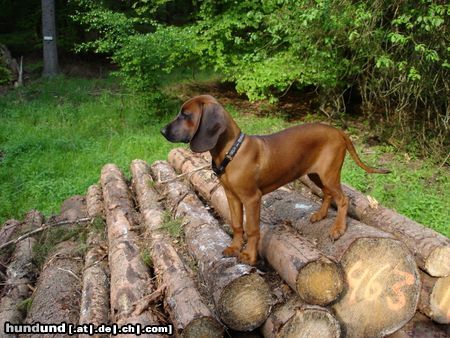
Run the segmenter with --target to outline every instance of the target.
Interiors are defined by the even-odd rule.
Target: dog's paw
[[[345,227],[338,227],[334,226],[330,231],[329,236],[332,241],[334,241],[340,238],[345,232]]]
[[[313,223],[321,220],[325,218],[326,216],[327,215],[323,215],[319,212],[316,212],[312,214],[310,218],[310,222]]]
[[[251,265],[253,266],[256,265],[257,259],[256,257],[250,257],[252,256],[245,252],[241,252],[238,257],[238,261],[241,263]]]
[[[238,257],[240,253],[240,249],[236,247],[232,246],[230,246],[226,248],[222,252],[224,256],[231,257]]]

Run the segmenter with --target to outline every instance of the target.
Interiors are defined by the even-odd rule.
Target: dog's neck
[[[215,147],[209,151],[213,159],[217,166],[221,163],[235,142],[238,138],[240,133],[240,129],[234,121],[230,119],[229,122],[230,122],[226,129],[219,138],[217,143]]]

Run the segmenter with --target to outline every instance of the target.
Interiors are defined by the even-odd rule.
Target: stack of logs
[[[57,245],[49,256],[36,282],[33,255],[34,237],[26,235],[45,231],[49,227],[38,212],[30,213],[24,222],[10,221],[0,229],[0,247],[15,246],[14,251],[4,251],[0,257],[7,267],[2,273],[3,287],[0,308],[1,337],[14,337],[4,332],[4,323],[30,323],[116,324],[120,326],[131,323],[147,327],[171,324],[176,337],[208,337],[239,336],[238,331],[254,331],[256,336],[275,337],[448,337],[450,318],[450,240],[390,210],[377,205],[373,200],[344,185],[344,190],[351,199],[347,232],[334,242],[329,239],[328,230],[336,214],[330,211],[329,218],[310,224],[309,216],[319,205],[320,190],[303,177],[301,185],[293,189],[284,187],[263,197],[259,254],[263,259],[256,268],[238,262],[235,258],[223,257],[222,250],[231,242],[229,228],[230,218],[225,193],[218,180],[207,166],[210,160],[207,154],[194,154],[178,147],[169,153],[169,162],[157,161],[150,166],[142,160],[134,160],[130,167],[132,179],[129,185],[120,169],[112,164],[105,165],[101,171],[100,184],[91,186],[86,193],[86,204],[83,214],[67,223],[90,220],[86,225],[89,234],[83,251],[75,241],[66,241]],[[183,238],[172,238],[165,229],[169,217],[177,220],[182,228]],[[147,333],[144,337],[157,337],[165,334]],[[22,334],[18,337],[38,337],[38,334]],[[10,241],[16,232],[25,235]],[[122,333],[118,337],[131,337],[135,335]],[[32,304],[23,312],[24,304]],[[151,268],[143,262],[151,262]]]

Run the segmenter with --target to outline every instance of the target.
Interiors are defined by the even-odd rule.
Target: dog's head
[[[220,135],[226,130],[226,121],[223,107],[217,101],[214,97],[207,95],[202,95],[193,98],[187,101],[183,104],[179,113],[172,122],[161,129],[161,132],[166,139],[171,142],[179,142],[190,143],[191,150],[195,152],[202,152],[210,150],[215,147]]]

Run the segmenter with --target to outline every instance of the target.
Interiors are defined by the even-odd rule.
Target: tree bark
[[[151,280],[146,267],[142,261],[136,241],[136,235],[130,230],[134,223],[134,211],[130,193],[122,173],[116,165],[108,164],[103,167],[101,174],[101,182],[105,207],[108,236],[109,257],[111,278],[110,300],[112,321],[120,325],[131,323],[144,326],[151,325],[158,325],[157,316],[148,308],[142,309],[139,303],[154,290]]]
[[[108,323],[110,310],[109,303],[109,295],[110,291],[109,280],[110,274],[107,259],[108,255],[106,239],[102,229],[93,229],[91,228],[87,242],[88,250],[85,258],[85,262],[83,274],[83,284],[81,298],[81,306],[79,324],[85,324],[90,323],[98,326],[101,324]],[[92,185],[88,190],[86,198],[88,215],[93,218],[102,217],[103,208],[102,207],[102,201],[101,188],[97,185]],[[90,336],[80,334],[80,338],[86,338]],[[106,337],[105,335],[98,337]]]
[[[262,327],[261,330],[265,338],[283,338],[287,337],[304,338],[310,337],[333,338],[339,338],[341,335],[341,329],[339,323],[330,311],[325,308],[318,306],[306,304],[296,297],[290,299],[285,303],[276,307]]]
[[[55,12],[55,0],[41,0],[42,12],[42,23],[43,45],[43,61],[44,63],[43,76],[48,77],[52,77],[58,74],[58,61],[57,42],[56,35]]]
[[[206,286],[214,301],[217,313],[223,322],[232,329],[240,331],[250,331],[259,326],[265,321],[269,314],[271,306],[271,293],[268,286],[257,270],[250,266],[237,263],[236,259],[223,257],[222,252],[230,243],[231,239],[220,227],[217,221],[208,212],[195,194],[184,184],[175,180],[169,183],[156,186],[167,199],[174,211],[175,217],[181,217],[185,220],[184,228],[185,240],[189,251],[198,262],[199,272]],[[157,182],[172,179],[176,176],[174,170],[166,162],[158,161],[151,166],[152,175]]]
[[[165,287],[165,307],[170,315],[171,321],[174,325],[177,333],[185,338],[192,337],[216,338],[223,336],[223,328],[214,317],[209,309],[204,303],[197,289],[194,281],[172,245],[169,237],[159,229],[163,224],[163,210],[159,202],[159,194],[149,186],[153,183],[149,167],[146,162],[139,160],[134,160],[130,168],[133,178],[133,187],[144,222],[147,227],[146,236],[149,240],[149,246],[155,271],[159,281],[159,287]]]
[[[21,223],[18,221],[14,219],[9,219],[11,220],[8,220],[4,223],[3,224],[0,229],[0,245],[1,245],[9,241],[14,233],[19,229]]]
[[[425,273],[421,273],[422,281],[422,287],[418,310],[437,323],[446,324],[450,324],[450,276],[438,278],[433,278]]]
[[[391,235],[351,219],[347,217],[347,229],[344,235],[334,242],[328,236],[329,230],[335,220],[335,213],[331,212],[329,217],[312,225],[309,219],[311,212],[319,208],[318,204],[312,202],[298,192],[279,190],[265,196],[263,204],[276,220],[290,222],[301,234],[316,244],[318,249],[340,262],[345,272],[348,283],[348,289],[344,296],[332,306],[338,319],[344,324],[348,337],[359,337],[363,336],[380,337],[396,331],[412,318],[417,306],[420,289],[420,279],[417,267],[411,254],[404,244],[397,240]]]
[[[342,184],[344,194],[350,198],[348,211],[350,215],[364,223],[378,228],[392,234],[406,244],[409,249],[413,252],[418,266],[432,276],[439,277],[444,277],[450,275],[450,239],[390,209],[381,206],[376,203],[371,202],[367,197],[353,188]],[[321,196],[321,190],[311,181],[307,177],[302,177],[301,181],[311,189],[316,195]]]
[[[79,319],[80,299],[79,295],[81,290],[81,276],[82,264],[81,251],[76,242],[66,241],[57,245],[53,253],[49,256],[39,277],[35,292],[32,297],[32,304],[27,316],[26,323],[30,324],[38,322],[43,323],[60,323],[64,322],[68,323],[77,324]],[[27,334],[20,337],[35,338],[42,337],[42,334]],[[46,337],[69,337],[69,335],[53,334],[46,334]]]
[[[3,296],[0,303],[0,327],[1,337],[8,338],[14,337],[14,335],[4,333],[4,326],[7,321],[14,324],[19,324],[23,322],[24,318],[23,311],[20,310],[20,306],[23,301],[28,298],[31,292],[29,286],[32,282],[32,277],[36,271],[32,260],[33,258],[33,248],[36,241],[34,238],[27,238],[17,244],[11,262],[8,267],[6,272],[7,278],[5,284]]]
[[[311,304],[326,305],[336,300],[345,288],[344,274],[339,264],[322,254],[311,242],[300,236],[291,228],[285,225],[271,222],[270,214],[262,207],[261,215],[259,252],[291,287],[297,292],[304,301]],[[229,208],[224,190],[219,181],[210,170],[195,171],[188,177],[194,187],[214,208],[222,218],[227,219],[229,215]],[[179,148],[172,150],[169,154],[169,161],[177,170],[188,173],[207,164],[205,160],[184,149]]]
[[[226,197],[225,192],[217,178],[212,171],[210,167],[204,170],[193,172],[187,175],[188,179],[195,188],[200,194],[202,196],[210,201],[212,206],[227,223],[231,224],[231,220],[228,203]],[[186,149],[180,148],[175,148],[169,152],[168,159],[169,163],[178,171],[184,173],[188,173],[195,169],[203,166],[209,163],[203,156],[203,154],[195,154]]]
[[[94,219],[94,218],[99,217],[104,217],[104,212],[103,203],[102,190],[100,185],[96,184],[89,186],[86,196],[86,202],[87,212],[88,216]]]

